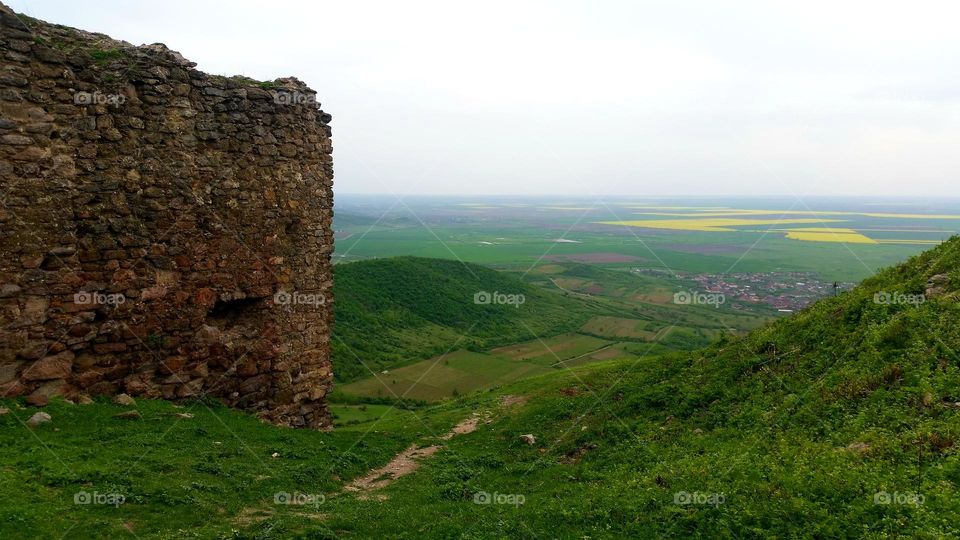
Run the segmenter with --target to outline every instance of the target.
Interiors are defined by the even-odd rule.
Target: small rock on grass
[[[191,413],[186,412],[182,413],[175,413],[175,414],[178,418],[187,419],[193,418],[195,416]]]
[[[27,420],[26,423],[29,426],[35,426],[52,421],[52,417],[48,413],[40,411],[36,413]]]
[[[529,445],[533,445],[536,443],[536,439],[534,435],[530,434],[525,434],[520,436],[520,440],[524,442]]]
[[[94,402],[89,396],[85,395],[81,395],[76,398],[76,403],[80,405],[88,405],[93,403]]]
[[[142,417],[138,410],[130,410],[113,415],[114,418],[125,419],[139,419]]]
[[[132,406],[136,404],[136,401],[130,396],[124,393],[116,396],[113,400],[115,404],[127,406]]]
[[[10,409],[6,407],[0,407],[0,416],[3,416],[10,413]]]

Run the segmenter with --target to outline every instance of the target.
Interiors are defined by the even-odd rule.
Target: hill
[[[523,282],[515,277],[477,265],[448,260],[407,257],[396,257],[336,265],[334,290],[336,321],[332,339],[335,373],[339,381],[348,381],[388,368],[446,353],[454,349],[482,349],[573,330],[583,323],[596,309],[583,303]]]
[[[283,430],[201,401],[179,409],[167,403],[142,402],[140,421],[114,418],[120,407],[102,402],[86,406],[57,403],[48,408],[54,421],[28,429],[20,424],[35,411],[7,399],[0,423],[1,492],[6,496],[0,526],[7,537],[49,536],[71,527],[77,536],[109,536],[131,531],[141,538],[195,537],[232,538],[500,537],[623,538],[689,537],[956,538],[960,521],[960,326],[960,237],[879,274],[855,288],[739,338],[727,337],[709,348],[635,360],[589,364],[519,381],[494,391],[465,396],[425,409],[337,407],[352,420],[334,433]],[[410,444],[439,445],[417,470],[368,497],[341,491],[350,480],[382,465]],[[120,506],[72,504],[76,492],[125,493],[128,501]],[[277,491],[325,495],[308,506],[275,503]],[[439,435],[476,412],[477,431],[448,439]],[[463,325],[454,312],[435,320]],[[392,306],[402,304],[412,290],[393,297]]]
[[[475,537],[537,535],[568,537],[865,537],[956,538],[960,521],[960,356],[960,304],[960,239],[955,238],[937,248],[875,275],[854,289],[739,338],[731,338],[693,353],[671,353],[655,359],[594,365],[516,383],[502,392],[524,395],[527,403],[484,426],[483,433],[455,440],[413,478],[402,479],[384,491],[391,501],[381,507],[366,503],[335,523],[344,527],[360,513],[373,517],[359,531],[370,534],[399,534],[408,529],[392,524],[392,517],[415,510],[426,525],[423,535],[441,537],[460,534],[465,521]],[[470,504],[477,493],[506,494],[505,502],[523,497],[523,506]],[[473,410],[494,409],[499,396],[489,395],[464,403]],[[533,433],[537,444],[524,444],[519,435]]]

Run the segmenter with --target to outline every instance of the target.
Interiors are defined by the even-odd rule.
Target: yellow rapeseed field
[[[801,215],[828,216],[857,216],[881,218],[920,219],[960,219],[960,215],[950,214],[917,214],[829,211],[797,210],[732,209],[724,209],[704,208],[703,211],[685,212],[633,212],[638,215],[646,215],[680,217],[724,217],[773,215],[780,216]]]
[[[647,220],[603,221],[595,223],[603,224],[659,229],[696,231],[719,232],[726,232],[737,231],[730,227],[745,226],[753,226],[791,224],[817,224],[829,222],[841,222],[845,220],[827,219],[807,219],[803,218],[789,219],[752,219],[720,218],[705,218],[703,219],[681,219]]]
[[[865,244],[877,244],[878,242],[854,230],[845,228],[799,228],[787,230],[786,238],[798,240],[824,242],[856,243]]]

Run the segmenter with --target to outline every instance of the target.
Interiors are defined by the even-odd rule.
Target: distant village
[[[711,293],[723,293],[731,309],[745,309],[744,305],[736,302],[759,304],[765,305],[783,312],[790,312],[801,309],[817,300],[854,287],[854,283],[843,282],[837,283],[821,281],[814,272],[756,272],[750,273],[712,274],[677,273],[675,277],[697,283],[698,290]],[[633,272],[663,277],[663,269],[633,268]]]

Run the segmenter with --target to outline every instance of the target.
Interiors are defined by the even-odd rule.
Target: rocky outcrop
[[[137,47],[99,35],[25,18],[0,5],[0,306],[0,397],[24,396],[37,405],[56,395],[124,393],[137,396],[173,399],[210,396],[282,425],[324,427],[331,423],[324,399],[332,384],[329,343],[331,317],[332,175],[330,116],[320,110],[314,92],[293,77],[268,83],[207,75],[161,43]]]

